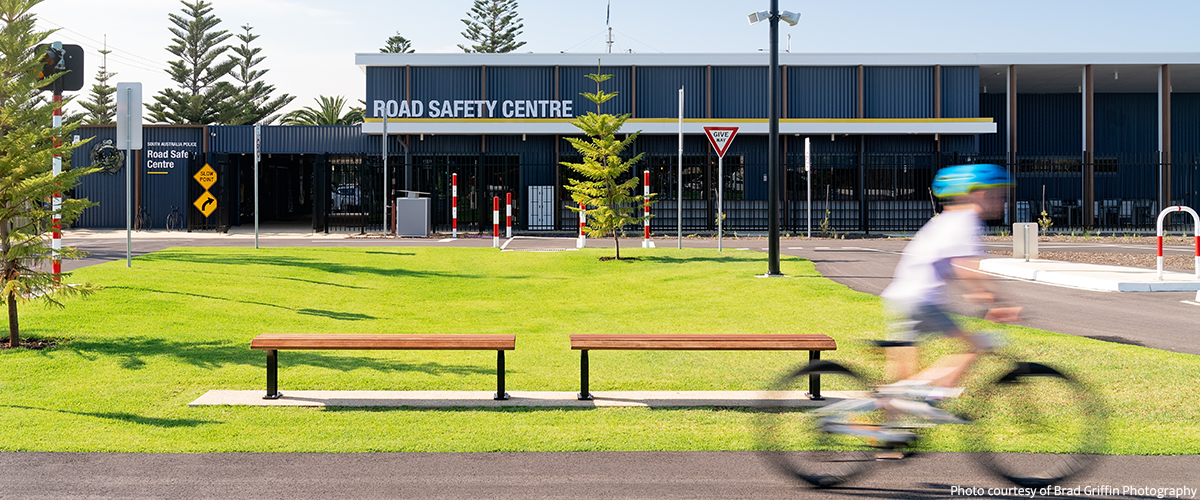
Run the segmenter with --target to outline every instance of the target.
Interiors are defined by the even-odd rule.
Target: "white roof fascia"
[[[810,135],[839,134],[893,135],[934,134],[965,135],[996,133],[996,123],[988,121],[966,120],[959,122],[949,120],[935,121],[861,121],[833,120],[829,121],[807,120],[803,122],[780,122],[780,133]],[[388,121],[388,134],[512,135],[516,134],[567,135],[581,135],[581,131],[567,120],[544,121],[502,120],[443,120],[401,119]],[[720,119],[685,121],[683,128],[684,134],[703,134],[706,126],[739,127],[739,135],[768,134],[768,120],[741,120],[724,122]],[[639,132],[648,135],[677,134],[680,126],[676,120],[651,120],[638,122],[627,122],[617,133]],[[370,135],[382,134],[382,122],[373,120],[362,124],[362,133]]]
[[[787,53],[779,54],[779,65],[798,66],[930,66],[1047,65],[1129,65],[1200,64],[1200,52],[1175,52],[1171,53],[943,53],[913,54],[892,53],[836,54],[809,54]],[[555,54],[515,53],[497,54],[434,53],[395,54],[373,53],[359,53],[355,55],[355,64],[364,67],[373,66],[595,66],[599,60],[600,65],[673,66],[766,66],[770,61],[766,52],[739,54],[728,53],[690,54]]]

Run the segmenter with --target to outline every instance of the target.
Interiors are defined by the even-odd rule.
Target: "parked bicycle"
[[[148,210],[144,207],[139,207],[138,211],[133,220],[133,230],[138,231],[147,230],[151,229],[152,223]]]
[[[819,488],[838,485],[884,462],[909,458],[921,448],[921,439],[941,424],[960,424],[962,444],[985,469],[1017,485],[1025,488],[1052,486],[1091,467],[1105,446],[1107,410],[1101,400],[1088,386],[1064,371],[1039,363],[1020,361],[1002,350],[991,350],[978,358],[962,379],[964,389],[951,390],[920,383],[948,370],[947,355],[918,373],[892,384],[873,383],[858,370],[837,362],[819,361],[800,367],[778,379],[770,389],[776,391],[804,390],[810,376],[820,376],[824,396],[835,402],[806,412],[795,408],[778,408],[778,401],[761,402],[758,423],[762,455],[780,472]],[[871,345],[886,349],[913,345],[905,341],[875,341]]]
[[[172,211],[166,218],[165,225],[168,232],[184,229],[184,218],[177,206],[171,206]]]

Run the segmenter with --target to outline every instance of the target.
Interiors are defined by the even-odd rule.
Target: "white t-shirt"
[[[913,240],[905,249],[894,273],[893,282],[880,294],[884,298],[908,306],[917,306],[941,304],[945,301],[946,280],[954,276],[955,272],[951,264],[951,259],[981,255],[979,240],[982,226],[976,210],[963,209],[958,210],[946,210],[934,218],[918,231]]]

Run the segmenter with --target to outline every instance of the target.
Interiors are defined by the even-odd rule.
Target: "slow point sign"
[[[213,185],[214,185],[217,179],[217,174],[213,168],[210,165],[206,164],[194,175],[195,180],[207,191]]]

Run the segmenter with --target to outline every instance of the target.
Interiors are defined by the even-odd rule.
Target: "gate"
[[[523,206],[524,193],[520,193],[520,160],[518,155],[490,154],[426,154],[412,156],[412,166],[414,190],[430,193],[432,207],[433,229],[438,232],[450,232],[452,225],[452,176],[457,174],[458,190],[458,216],[457,227],[460,233],[490,233],[492,216],[492,197],[499,197],[503,206],[508,193],[512,194],[514,229],[524,229]]]
[[[232,211],[237,205],[237,175],[229,154],[218,153],[206,153],[206,162],[190,160],[189,177],[186,181],[188,197],[185,201],[185,207],[180,207],[185,216],[188,231],[213,231],[226,232],[230,225]],[[192,203],[201,197],[206,190],[193,178],[207,163],[216,173],[216,182],[207,190],[216,201],[217,208],[207,217]]]
[[[385,231],[385,221],[383,189],[383,173],[381,157],[364,155],[330,155],[326,161],[326,178],[314,175],[314,181],[323,181],[327,187],[328,199],[325,209],[325,231],[353,233],[381,232]],[[395,168],[389,162],[389,174],[394,174]]]

